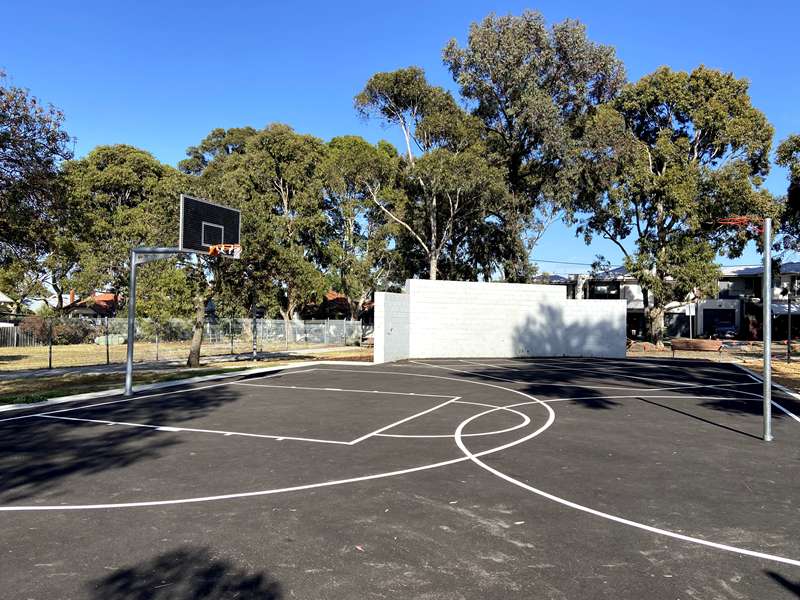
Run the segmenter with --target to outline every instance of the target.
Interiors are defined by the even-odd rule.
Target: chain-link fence
[[[30,315],[15,325],[0,323],[0,370],[53,368],[125,363],[127,349],[127,320],[123,318],[94,319],[82,318],[45,318]],[[229,355],[276,353],[294,350],[361,345],[363,332],[361,321],[332,320],[292,321],[261,319],[215,319],[204,324],[201,357],[221,357]],[[185,361],[189,353],[193,331],[192,321],[185,319],[171,319],[161,322],[148,319],[136,319],[135,358],[137,362]]]

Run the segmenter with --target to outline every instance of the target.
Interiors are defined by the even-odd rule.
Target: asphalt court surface
[[[775,390],[773,414],[774,443],[763,443],[761,436],[761,383],[732,365],[696,361],[562,359],[440,359],[373,365],[325,365],[228,380],[125,399],[117,397],[0,414],[0,516],[3,532],[0,598],[455,598],[800,598],[800,402]]]

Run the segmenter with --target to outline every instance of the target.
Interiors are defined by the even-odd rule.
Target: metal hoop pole
[[[136,276],[137,258],[137,253],[136,249],[132,249],[130,255],[130,270],[127,331],[127,352],[126,365],[125,388],[125,396],[133,396],[133,369],[135,325]]]
[[[772,294],[771,271],[771,218],[764,218],[764,264],[763,287],[763,316],[762,335],[764,347],[763,352],[763,441],[772,441],[771,422],[771,344],[772,340],[771,329],[771,310]]]

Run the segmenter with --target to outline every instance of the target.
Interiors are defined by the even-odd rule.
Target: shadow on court
[[[680,409],[642,397],[638,399],[650,405],[659,407],[666,410],[682,415],[701,422],[707,424],[729,431],[755,439],[760,441],[761,437],[733,427],[719,423],[710,420]]]
[[[771,579],[796,596],[800,599],[800,580],[794,582],[775,572],[767,570],[765,572]]]
[[[118,426],[36,417],[0,423],[0,503],[11,503],[51,490],[67,479],[123,468],[140,461],[158,458],[168,449],[181,443],[178,437],[151,429]],[[108,408],[115,407],[110,415],[103,407],[80,409],[58,413],[52,416],[73,417],[144,423],[177,423],[207,415],[222,406],[238,399],[241,394],[231,385],[161,398],[110,404]]]
[[[101,579],[93,581],[88,586],[91,600],[162,600],[185,599],[200,600],[223,599],[252,600],[279,600],[284,597],[281,585],[264,572],[249,573],[224,559],[213,557],[207,548],[186,546],[178,548],[141,563],[120,569]]]

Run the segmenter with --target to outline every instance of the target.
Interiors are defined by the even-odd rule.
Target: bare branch
[[[425,251],[426,253],[430,254],[430,250],[421,237],[405,222],[397,216],[379,201],[378,197],[378,191],[380,186],[373,187],[367,183],[367,188],[373,203],[377,205],[382,211],[394,221],[406,229],[415,238]]]

